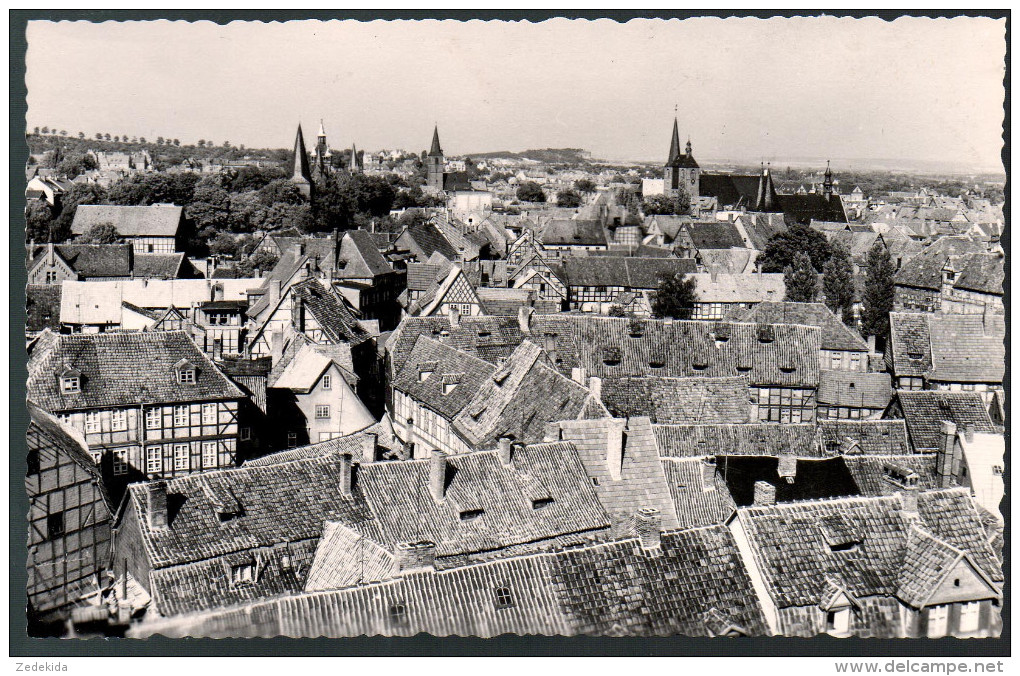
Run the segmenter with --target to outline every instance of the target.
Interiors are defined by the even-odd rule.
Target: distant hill
[[[577,164],[591,161],[591,152],[582,149],[570,148],[562,149],[538,149],[526,150],[521,152],[501,151],[482,153],[473,153],[466,156],[476,160],[485,159],[502,159],[534,162],[552,164]]]

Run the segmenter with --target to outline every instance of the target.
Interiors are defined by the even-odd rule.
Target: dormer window
[[[254,583],[254,565],[251,563],[245,563],[240,565],[232,566],[231,571],[231,581],[234,586],[245,584],[250,584]]]
[[[444,395],[451,394],[454,390],[461,382],[462,374],[456,373],[458,374],[445,374],[442,379],[443,387],[442,391]]]
[[[471,509],[471,510],[460,511],[459,517],[462,522],[467,522],[474,521],[480,518],[484,515],[484,509]]]
[[[61,394],[75,394],[81,392],[81,372],[66,365],[57,375],[59,381]]]
[[[499,609],[511,607],[515,605],[513,595],[509,587],[497,587],[494,591],[494,603],[496,608]]]
[[[182,359],[175,364],[175,369],[178,382],[182,384],[195,384],[197,377],[197,370],[195,365],[184,359]]]

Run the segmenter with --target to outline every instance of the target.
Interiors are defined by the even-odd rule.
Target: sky
[[[184,144],[203,139],[257,147],[291,147],[299,121],[310,146],[322,118],[332,148],[425,150],[436,123],[447,155],[503,150],[578,147],[609,160],[665,161],[675,111],[683,138],[691,137],[695,158],[782,162],[797,158],[888,159],[949,162],[962,168],[1001,170],[1005,20],[901,18],[894,20],[816,17],[785,19],[594,20],[553,19],[539,23],[488,21],[300,21],[281,23],[235,22],[223,26],[208,22],[30,22],[27,32],[28,128],[45,125],[78,133],[180,138]]]

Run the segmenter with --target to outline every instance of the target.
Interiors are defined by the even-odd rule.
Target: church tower
[[[348,168],[350,173],[360,173],[363,169],[363,163],[358,160],[358,152],[355,144],[352,141],[351,155]]]
[[[830,163],[827,159],[827,166],[824,175],[823,190],[823,194],[827,202],[832,199],[833,193],[833,174],[830,167]]]
[[[688,139],[684,153],[681,154],[678,125],[678,121],[675,117],[668,158],[664,168],[664,193],[668,196],[675,196],[679,194],[684,194],[688,195],[692,203],[696,202],[700,195],[700,167],[694,159],[690,139]]]
[[[441,191],[444,187],[444,181],[445,161],[438,134],[438,128],[436,125],[434,132],[431,148],[426,158],[427,182],[427,187],[436,191]]]
[[[320,125],[314,155],[314,168],[317,175],[321,177],[326,175],[330,165],[331,154],[329,150],[326,135],[324,128],[323,122],[320,118]]]
[[[299,122],[295,143],[292,175],[290,181],[294,183],[300,192],[305,198],[310,200],[312,198],[313,186],[307,153],[303,137],[302,129]]]

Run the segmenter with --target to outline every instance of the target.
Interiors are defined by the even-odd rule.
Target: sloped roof
[[[751,303],[755,304],[783,298],[786,292],[784,275],[779,273],[733,274],[719,272],[714,275],[710,273],[696,273],[689,276],[695,280],[698,301],[705,303]],[[784,323],[794,324],[799,322],[789,321]]]
[[[976,242],[965,236],[945,236],[937,239],[921,251],[904,262],[894,276],[895,284],[940,291],[942,282],[942,270],[950,256],[986,252],[986,246],[982,243]]]
[[[646,416],[654,423],[666,424],[715,423],[749,423],[751,412],[748,380],[745,376],[710,378],[706,377],[670,378],[643,376],[607,380],[602,387],[602,401],[615,417]]]
[[[600,222],[596,220],[568,219],[551,219],[543,227],[539,236],[541,243],[546,246],[596,246],[607,247],[608,243],[605,232]]]
[[[29,424],[29,440],[31,441],[33,432],[43,434],[59,451],[63,453],[89,475],[97,485],[108,507],[111,507],[110,499],[103,483],[102,473],[99,465],[92,459],[87,442],[79,431],[67,425],[63,424],[50,414],[29,400],[27,406],[30,419]],[[31,446],[29,450],[39,450]]]
[[[733,223],[720,221],[704,222],[695,221],[686,225],[685,228],[692,240],[694,245],[698,250],[707,249],[728,249],[732,247],[741,248],[746,246],[737,228]]]
[[[781,503],[834,498],[860,495],[860,490],[842,458],[810,458],[769,455],[765,456],[739,454],[716,457],[717,472],[738,506],[754,505],[756,494],[756,483],[765,482],[774,487],[776,503]]]
[[[662,457],[660,461],[663,469],[681,528],[693,528],[724,523],[736,509],[736,505],[724,483],[718,480],[715,465],[707,462],[705,458],[670,458]]]
[[[749,210],[754,210],[757,200],[761,176],[756,174],[749,175],[733,174],[718,174],[703,172],[699,180],[699,191],[702,196],[713,197],[717,198],[719,206],[723,208],[745,208]],[[780,212],[778,197],[773,188],[772,193],[774,206],[764,211]]]
[[[696,272],[697,266],[694,259],[619,257],[597,256],[599,257],[567,257],[562,263],[568,286],[619,286],[634,289],[654,289],[658,287],[660,275],[688,274]]]
[[[788,223],[808,225],[812,220],[840,222],[846,222],[847,218],[839,195],[833,195],[828,200],[823,193],[801,194],[779,195],[779,203]]]
[[[60,312],[62,285],[36,285],[30,284],[25,286],[26,296],[26,332],[35,333],[48,328],[52,331],[59,332],[60,326]]]
[[[345,379],[353,384],[357,379],[353,372],[353,366],[349,345],[345,344],[330,346],[334,349],[328,351],[319,348],[327,346],[305,344],[288,364],[281,375],[270,385],[275,388],[307,393],[315,385],[326,370],[332,365],[339,367]]]
[[[451,422],[472,399],[486,380],[497,370],[494,365],[422,334],[415,343],[413,348],[395,375],[393,387]],[[460,382],[449,394],[444,394],[442,379],[445,374],[460,374]],[[419,374],[431,370],[431,374],[422,382]]]
[[[898,581],[896,596],[915,608],[923,608],[944,580],[962,560],[968,562],[989,585],[995,586],[988,573],[975,563],[969,553],[932,534],[914,524],[907,534],[908,545],[902,573]]]
[[[923,376],[931,370],[932,358],[927,313],[912,313],[890,312],[890,337],[887,357],[894,372],[898,377],[909,376],[916,377]]]
[[[820,443],[825,450],[831,454],[854,455],[905,455],[911,452],[904,420],[831,420],[819,419],[817,423]]]
[[[965,254],[959,257],[950,257],[950,263],[959,271],[953,286],[957,288],[995,295],[1002,295],[1004,278],[1004,257],[994,253],[978,253],[976,254]]]
[[[895,484],[887,479],[891,471],[898,476],[910,474],[916,477],[916,486],[922,490],[934,489],[938,487],[938,478],[936,470],[937,454],[910,454],[906,455],[845,455],[841,457],[863,495],[876,496],[891,495],[906,489],[902,486]]]
[[[184,218],[184,212],[181,206],[157,204],[149,206],[91,205],[78,205],[71,226],[72,233],[76,235],[84,234],[91,226],[103,223],[111,223],[121,237],[176,237]]]
[[[658,461],[651,425],[647,418],[636,417],[626,421],[607,418],[592,420],[561,421],[550,425],[556,436],[575,447],[589,477],[596,481],[595,493],[611,517],[616,536],[632,532],[633,519],[637,510],[648,507],[659,509],[662,528],[671,529],[679,526],[662,469]],[[618,479],[610,472],[608,453],[610,435],[621,434],[622,458]]]
[[[134,406],[144,403],[150,404],[243,398],[243,393],[226,378],[183,331],[161,331],[156,332],[55,335],[53,339],[37,346],[29,357],[27,390],[29,398],[48,411]],[[61,393],[58,375],[66,366],[81,372],[81,391],[76,393]],[[178,383],[176,363],[185,360],[196,367],[196,382],[191,384]]]
[[[857,408],[877,409],[884,410],[890,402],[893,393],[890,374],[881,372],[869,373],[822,369],[820,373],[820,378],[816,398],[819,404]]]
[[[260,457],[245,461],[243,467],[254,467],[274,465],[300,460],[306,460],[316,458],[322,458],[333,455],[351,454],[355,459],[364,458],[365,450],[373,450],[366,447],[374,443],[374,438],[366,429],[356,433],[309,445],[268,454]]]
[[[102,277],[129,277],[132,272],[132,244],[61,244],[54,246],[55,252],[83,279]],[[30,271],[38,260],[46,255],[46,246],[37,246],[32,252],[27,266]],[[168,278],[173,278],[176,274],[171,274]]]
[[[409,262],[407,265],[407,289],[417,291],[425,291],[435,284],[437,280],[441,279],[445,276],[452,264],[441,265],[437,265],[429,263],[421,263]]]
[[[958,392],[927,390],[919,391],[897,390],[896,394],[913,447],[917,452],[934,451],[940,449],[942,438],[941,425],[943,421],[952,422],[962,429],[968,425],[972,426],[975,432],[995,432],[987,407],[978,392]]]
[[[683,458],[723,455],[772,455],[791,454],[797,457],[813,458],[829,455],[818,448],[814,423],[789,424],[777,423],[751,423],[747,424],[655,425],[654,430],[660,456]]]
[[[856,332],[847,326],[823,303],[806,303],[783,301],[765,301],[746,312],[739,320],[746,322],[757,322],[766,324],[785,323],[820,327],[821,331],[820,347],[824,350],[868,352],[868,343]]]
[[[430,257],[433,253],[438,252],[446,258],[451,261],[457,258],[458,252],[452,243],[442,234],[437,226],[430,221],[410,225],[405,232],[415,243],[426,258]]]
[[[150,279],[176,279],[186,259],[184,252],[172,254],[144,254],[134,253],[133,258],[133,274],[135,278]]]
[[[818,605],[827,577],[835,577],[843,582],[847,591],[859,598],[867,596],[898,595],[901,580],[914,574],[906,564],[914,560],[909,550],[917,544],[909,539],[909,532],[916,522],[903,515],[901,496],[853,498],[782,504],[766,507],[746,507],[739,510],[751,546],[759,563],[767,590],[779,607]],[[973,501],[963,488],[922,492],[918,497],[919,526],[952,547],[967,550],[981,569],[994,581],[1002,581],[1001,569],[985,539],[983,527]],[[848,551],[831,550],[824,531],[827,520],[837,520],[852,527],[859,541]]]
[[[1001,315],[957,315],[918,313],[890,313],[893,369],[898,376],[919,375],[941,382],[978,382],[997,383],[1003,380],[1005,360],[1005,318]]]
[[[348,267],[340,272],[342,276],[377,276],[392,272],[392,268],[382,255],[371,233],[364,230],[357,229],[346,231],[340,245],[339,261],[347,261]]]
[[[300,300],[316,319],[320,327],[333,343],[346,342],[356,346],[371,338],[369,334],[358,322],[343,300],[336,294],[329,291],[316,279],[310,278],[292,286],[290,291],[295,301]]]

